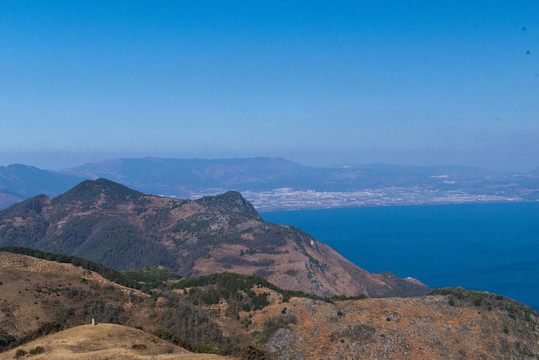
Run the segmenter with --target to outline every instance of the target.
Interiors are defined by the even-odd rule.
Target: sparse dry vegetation
[[[343,357],[358,359],[381,358],[403,359],[414,358],[443,359],[508,358],[531,359],[539,353],[537,345],[537,312],[502,296],[451,288],[435,290],[431,296],[408,298],[360,299],[342,297],[324,298],[282,290],[261,278],[228,273],[178,281],[174,284],[156,281],[159,286],[145,292],[116,284],[89,270],[66,263],[53,262],[17,254],[0,252],[0,277],[3,282],[0,300],[2,337],[12,359],[18,350],[29,351],[43,345],[45,352],[34,357],[55,358],[41,339],[62,334],[61,329],[89,323],[94,316],[99,324],[110,321],[140,328],[170,343],[197,352],[226,354],[243,359],[333,359]],[[135,359],[149,355],[150,344],[134,340],[118,352]],[[161,353],[157,358],[175,358]],[[163,274],[156,272],[156,278]]]
[[[179,347],[139,330],[124,326],[109,324],[98,324],[97,326],[85,325],[76,327],[39,339],[27,344],[23,347],[0,354],[0,360],[31,358],[36,359],[51,359],[88,360],[101,359],[118,360],[122,359],[151,360],[217,360],[226,358],[216,355],[194,354]]]

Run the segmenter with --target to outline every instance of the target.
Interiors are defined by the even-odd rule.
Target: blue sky
[[[225,157],[280,156],[312,165],[381,162],[403,164],[462,164],[502,170],[530,170],[539,167],[539,1],[208,1],[5,1],[0,2],[0,165],[18,162],[57,169],[106,158],[148,156],[221,158]]]

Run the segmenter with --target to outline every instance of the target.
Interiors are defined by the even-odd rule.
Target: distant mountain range
[[[58,172],[46,170],[42,170],[32,166],[17,164],[0,167],[0,208],[4,208],[14,203],[30,197],[42,194],[49,196],[55,196],[64,192],[85,179],[80,177],[68,175]]]
[[[264,191],[286,187],[298,190],[337,191],[349,191],[367,188],[377,188],[391,186],[408,187],[413,186],[440,187],[440,181],[431,176],[448,176],[459,179],[476,179],[494,175],[494,172],[471,167],[444,166],[422,167],[376,164],[356,166],[345,166],[330,168],[321,168],[309,167],[281,158],[258,158],[213,160],[197,159],[172,159],[145,158],[141,159],[118,159],[89,164],[63,171],[65,174],[92,179],[101,177],[116,181],[145,192],[183,196],[208,189],[218,189]],[[445,188],[456,188],[448,184],[444,184]]]
[[[267,201],[280,202],[281,195],[272,200],[258,194],[284,188],[297,191],[349,193],[366,190],[399,189],[398,194],[382,194],[385,203],[355,201],[341,204],[321,204],[313,207],[359,206],[363,204],[384,205],[392,204],[392,197],[396,199],[404,198],[409,199],[398,204],[435,202],[432,197],[441,197],[441,203],[446,197],[450,202],[456,192],[461,198],[471,195],[466,201],[481,201],[480,196],[488,196],[486,200],[503,201],[509,200],[532,201],[539,199],[539,170],[521,174],[503,174],[478,168],[455,166],[408,166],[377,164],[324,168],[309,167],[281,158],[220,159],[214,160],[190,159],[133,158],[107,160],[60,171],[43,170],[30,166],[18,164],[0,168],[0,209],[27,198],[40,194],[51,196],[59,195],[78,183],[86,179],[106,178],[146,193],[182,198],[193,198],[232,190],[244,192],[257,208],[264,208]],[[420,195],[430,193],[425,197]]]

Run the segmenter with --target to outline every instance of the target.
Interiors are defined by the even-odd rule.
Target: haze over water
[[[329,245],[358,266],[370,272],[390,271],[401,277],[415,277],[433,288],[453,286],[459,286],[467,289],[486,291],[507,296],[539,310],[539,202],[531,203],[470,204],[451,205],[354,208],[302,211],[272,212],[260,214],[267,221],[296,226],[312,235],[318,240]]]

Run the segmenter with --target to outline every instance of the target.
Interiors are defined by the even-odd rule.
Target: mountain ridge
[[[146,195],[105,179],[85,181],[64,194],[52,199],[45,196],[40,196],[26,200],[0,212],[0,246],[21,246],[82,257],[122,270],[158,265],[164,265],[187,277],[226,271],[263,276],[284,289],[299,290],[323,296],[342,294],[352,296],[362,294],[374,296],[425,294],[429,287],[385,273],[371,274],[348,261],[328,246],[317,241],[309,235],[294,227],[268,223],[262,220],[252,205],[237,192],[228,192],[222,195],[194,200],[180,200]]]

